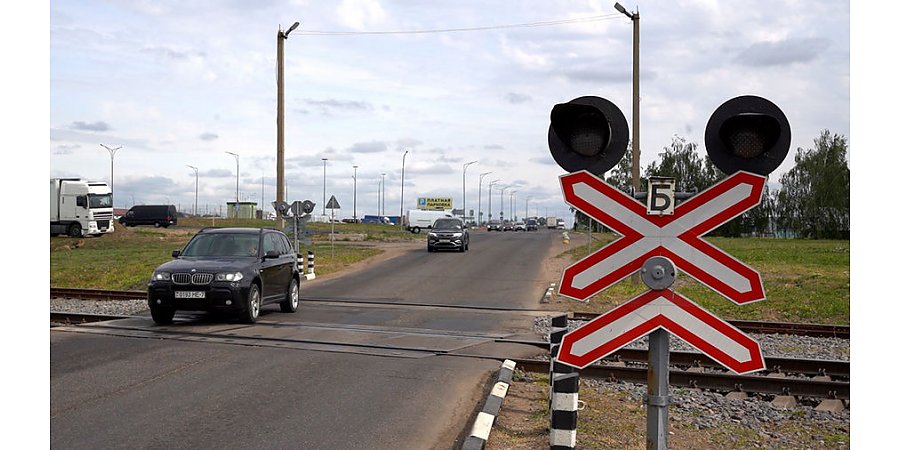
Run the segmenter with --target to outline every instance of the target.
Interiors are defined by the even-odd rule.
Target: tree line
[[[847,138],[824,129],[811,148],[798,148],[794,158],[794,167],[779,177],[775,185],[771,179],[766,185],[760,205],[713,231],[714,236],[768,236],[822,239],[849,239],[850,217],[850,175],[847,160]],[[700,157],[699,145],[675,134],[670,145],[665,146],[658,159],[644,169],[641,179],[641,190],[646,192],[647,178],[656,176],[676,178],[676,190],[683,192],[699,192],[723,179],[727,176],[711,163],[709,156]],[[631,193],[632,152],[630,145],[624,157],[604,178],[607,182],[625,192]],[[580,211],[575,211],[578,226],[585,227],[592,221]],[[594,222],[594,230],[600,231],[600,226]]]

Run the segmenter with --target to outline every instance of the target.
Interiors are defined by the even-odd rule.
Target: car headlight
[[[462,237],[463,234],[461,233],[453,233],[453,237],[460,238],[458,237]]]
[[[165,272],[159,271],[161,272],[155,272],[152,276],[151,281],[168,281],[171,279],[171,275],[169,272]]]
[[[243,279],[243,276],[241,272],[235,272],[231,273],[220,273],[216,274],[216,281],[239,281]]]
[[[428,235],[428,237],[437,237],[437,234],[432,232],[429,232]]]

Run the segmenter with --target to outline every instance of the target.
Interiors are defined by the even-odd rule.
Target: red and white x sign
[[[671,290],[651,291],[644,293],[563,336],[556,360],[578,368],[583,368],[657,329],[662,328],[679,337],[724,366],[740,374],[763,370],[765,364],[759,344],[751,338],[727,322],[718,318],[688,299]]]
[[[734,174],[676,206],[673,214],[667,216],[647,215],[647,207],[586,170],[560,176],[561,187],[567,203],[621,235],[618,239],[564,270],[558,293],[579,300],[584,300],[609,287],[638,270],[647,259],[653,256],[663,256],[671,259],[677,268],[737,304],[743,304],[766,299],[760,273],[700,238],[706,233],[756,206],[761,200],[766,177],[742,171]]]

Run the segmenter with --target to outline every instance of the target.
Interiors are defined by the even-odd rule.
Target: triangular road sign
[[[326,209],[341,209],[340,205],[339,204],[334,195],[333,194],[326,205]]]

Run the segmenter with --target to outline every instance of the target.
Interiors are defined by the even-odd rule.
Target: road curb
[[[500,408],[508,390],[516,364],[513,360],[505,360],[501,366],[497,381],[485,401],[481,412],[479,412],[468,436],[461,447],[462,450],[483,450],[486,444],[495,419],[499,414]]]

